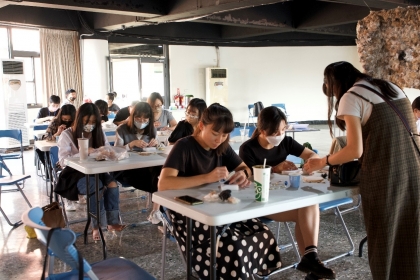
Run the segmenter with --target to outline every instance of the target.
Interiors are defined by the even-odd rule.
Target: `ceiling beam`
[[[135,16],[146,17],[153,17],[167,14],[164,8],[164,0],[144,0],[140,1],[124,0],[115,1],[81,0],[36,0],[14,1],[5,1],[12,5],[16,5],[38,7],[60,9],[72,10],[90,12],[104,13]]]
[[[324,34],[333,35],[346,36],[356,38],[356,23],[352,23],[348,24],[323,27],[306,29],[302,28],[295,29],[296,32],[310,33],[319,34]]]
[[[292,28],[278,28],[274,29],[254,28],[241,27],[233,26],[223,26],[222,29],[222,38],[225,39],[242,39],[266,35],[281,33],[294,31],[294,29]]]
[[[325,0],[325,2],[328,2],[340,4],[346,4],[365,7],[369,9],[392,9],[398,7],[398,6],[403,7],[420,5],[420,0],[336,0],[338,1],[332,0]]]

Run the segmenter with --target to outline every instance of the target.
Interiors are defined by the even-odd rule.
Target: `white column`
[[[108,41],[99,39],[80,39],[82,68],[82,74],[84,98],[89,97],[94,102],[99,99],[105,100],[108,92],[108,68],[107,57],[109,56]]]

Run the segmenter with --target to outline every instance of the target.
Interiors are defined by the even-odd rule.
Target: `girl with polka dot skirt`
[[[203,184],[216,182],[222,179],[226,179],[230,171],[235,170],[235,174],[229,180],[243,188],[251,184],[247,177],[252,172],[232,149],[229,144],[229,135],[234,127],[232,115],[229,110],[216,102],[205,110],[194,134],[178,140],[172,149],[161,172],[159,183],[159,191],[174,189],[183,189],[195,187]],[[256,219],[251,219],[245,221],[233,223],[229,225],[217,227],[217,235],[221,235],[217,249],[217,279],[247,279],[254,274],[267,275],[281,266],[279,249],[276,241],[272,233],[265,224]],[[192,236],[192,261],[193,267],[201,279],[208,279],[210,274],[210,231],[209,226],[193,221]],[[184,254],[186,249],[186,217],[170,210],[170,217],[173,224],[173,232]]]

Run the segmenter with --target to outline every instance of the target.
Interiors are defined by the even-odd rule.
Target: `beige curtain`
[[[46,29],[40,29],[40,51],[43,79],[43,102],[44,106],[48,106],[48,100],[51,95],[59,95],[62,101],[65,99],[65,91],[71,88],[77,91],[77,98],[75,102],[77,108],[82,102],[83,97],[82,86],[80,54],[78,32],[74,31],[69,31]]]

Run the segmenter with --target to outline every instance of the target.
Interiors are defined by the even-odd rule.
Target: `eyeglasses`
[[[154,108],[161,108],[162,106],[162,104],[158,105],[155,105]]]
[[[185,116],[193,119],[198,119],[199,117],[195,115],[192,115],[186,111],[185,114]]]
[[[149,118],[144,119],[146,118],[133,117],[135,118],[133,119],[137,122],[144,123],[142,124],[147,123],[149,122]]]

